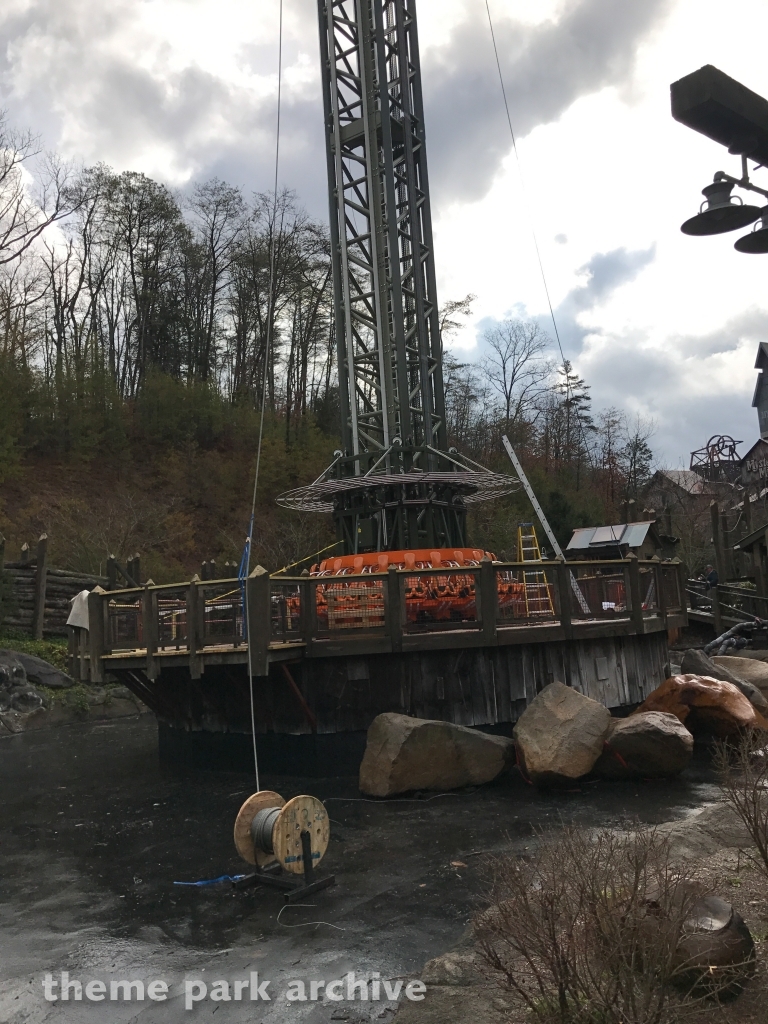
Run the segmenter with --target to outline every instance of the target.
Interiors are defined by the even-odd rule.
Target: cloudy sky
[[[763,0],[736,0],[725,8],[712,0],[490,0],[522,169],[514,160],[493,58],[484,0],[418,0],[440,299],[476,294],[475,316],[456,343],[466,354],[476,353],[482,328],[507,315],[549,316],[531,233],[537,236],[565,352],[591,386],[596,408],[613,404],[656,421],[654,445],[661,463],[687,467],[688,453],[716,433],[729,433],[749,444],[757,437],[757,414],[751,409],[756,343],[768,339],[768,258],[735,253],[732,235],[695,240],[679,233],[679,224],[698,209],[699,191],[719,168],[738,174],[738,163],[717,145],[671,120],[668,84],[709,62],[768,97],[768,4]],[[76,159],[143,171],[179,188],[215,175],[255,192],[271,187],[276,92],[278,0],[3,0],[0,10],[0,90],[13,123],[42,132],[46,145]],[[283,121],[281,183],[295,189],[312,215],[327,219],[315,0],[285,0]]]

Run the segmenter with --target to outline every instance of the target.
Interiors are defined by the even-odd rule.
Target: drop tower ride
[[[418,41],[414,0],[318,0],[332,259],[333,293],[343,449],[319,481],[281,496],[280,503],[297,509],[332,512],[344,554],[394,550],[466,548],[466,505],[515,489],[517,480],[489,472],[448,446]]]

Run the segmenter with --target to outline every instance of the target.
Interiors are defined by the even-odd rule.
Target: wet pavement
[[[310,981],[381,976],[391,988],[417,977],[424,962],[457,943],[482,898],[484,853],[530,845],[532,830],[571,820],[594,827],[673,820],[717,797],[711,773],[702,761],[674,782],[587,784],[568,792],[540,794],[514,773],[482,788],[434,798],[384,802],[359,800],[355,779],[263,778],[262,785],[289,797],[306,791],[326,800],[331,820],[331,844],[320,870],[336,873],[337,885],[307,899],[308,906],[285,907],[279,891],[259,889],[234,891],[227,883],[199,889],[172,884],[247,871],[234,850],[231,830],[240,804],[255,788],[249,775],[173,769],[158,763],[156,725],[147,717],[19,735],[0,739],[0,1020],[6,1022],[171,1021],[217,1018],[221,1022],[308,1022],[391,1020],[395,1005],[381,987],[379,1000],[324,1000],[322,987],[311,1000]],[[80,999],[46,1001],[42,985],[47,972],[58,983],[63,972],[84,987],[90,981],[104,982],[107,1000]],[[120,980],[167,983],[166,1000],[126,998],[121,987],[110,1000],[110,982]],[[184,982],[199,1000],[185,1010]],[[286,992],[300,995],[303,983],[307,1000],[288,1002]],[[251,999],[260,984],[271,1000]],[[346,996],[345,986],[335,986],[330,994]],[[258,984],[244,988],[256,971]]]

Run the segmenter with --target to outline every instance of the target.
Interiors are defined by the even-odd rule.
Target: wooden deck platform
[[[667,666],[667,631],[686,625],[685,586],[680,563],[628,559],[619,561],[541,563],[551,598],[548,613],[532,617],[522,589],[531,564],[490,562],[454,569],[395,570],[364,575],[308,577],[270,576],[258,566],[246,581],[219,580],[91,593],[89,600],[90,631],[72,637],[73,672],[98,684],[108,674],[121,680],[151,707],[166,730],[189,736],[251,732],[251,693],[257,734],[320,740],[325,734],[363,736],[375,715],[387,710],[485,728],[508,728],[545,684],[557,678],[613,708],[638,703],[663,679]]]

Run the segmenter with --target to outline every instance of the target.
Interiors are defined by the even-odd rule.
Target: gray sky
[[[751,404],[756,344],[767,337],[768,314],[763,285],[768,258],[735,254],[732,235],[696,240],[680,235],[679,226],[701,202],[699,191],[717,169],[739,170],[724,150],[671,120],[668,83],[709,62],[768,96],[768,68],[763,51],[768,32],[768,3],[740,0],[727,9],[704,0],[490,0],[522,166],[512,156],[483,0],[418,0],[439,290],[442,299],[476,293],[475,318],[455,343],[468,353],[476,347],[479,329],[522,309],[553,333],[531,233],[537,236],[564,349],[591,386],[596,406],[613,404],[656,420],[654,447],[667,465],[687,465],[688,453],[716,433],[731,433],[751,445],[758,431]],[[42,132],[47,145],[77,159],[142,171],[177,187],[216,175],[253,192],[269,189],[274,161],[278,0],[5,0],[0,10],[0,85],[13,122]],[[286,0],[281,184],[294,188],[312,215],[327,218],[315,0]]]

